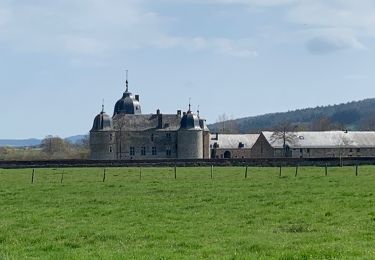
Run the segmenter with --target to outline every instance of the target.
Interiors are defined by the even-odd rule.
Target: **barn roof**
[[[322,131],[318,132],[286,132],[286,144],[291,148],[364,148],[375,147],[375,132],[355,131]],[[282,133],[276,134],[273,132],[261,132],[273,148],[283,148],[283,140]]]
[[[259,138],[260,134],[218,134],[218,140],[212,140],[210,141],[210,145],[214,145],[216,142],[219,146],[217,147],[220,149],[235,149],[239,148],[240,143],[242,143],[244,149],[251,149],[257,140]]]

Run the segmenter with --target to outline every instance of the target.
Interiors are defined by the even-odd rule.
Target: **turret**
[[[199,120],[198,116],[191,111],[191,106],[189,103],[189,109],[185,114],[184,112],[181,121],[180,128],[178,131],[178,142],[177,146],[178,158],[183,159],[203,159],[203,131],[199,124]]]
[[[90,132],[90,144],[91,156],[90,156],[92,160],[111,160],[116,159],[115,134],[111,117],[104,112],[104,104],[102,110],[94,119],[93,126]]]

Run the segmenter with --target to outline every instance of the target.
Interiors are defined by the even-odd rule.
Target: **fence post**
[[[358,176],[358,167],[359,167],[357,163],[355,171],[356,176]]]
[[[280,164],[279,169],[279,177],[281,177],[282,173],[282,166]]]
[[[297,177],[299,165],[297,163],[295,173],[295,177]]]
[[[141,181],[142,175],[142,167],[140,167],[139,173],[139,177]]]
[[[106,168],[104,168],[103,175],[103,182],[105,182],[106,176]]]
[[[175,165],[174,170],[174,176],[176,180],[177,177],[177,167]]]
[[[63,183],[64,173],[64,168],[61,175],[61,178],[60,183]]]
[[[326,163],[325,166],[325,176],[328,176],[328,167]]]
[[[35,168],[34,170],[33,168],[32,173],[31,183],[34,183],[34,178]]]
[[[211,179],[213,179],[213,165],[211,165]]]
[[[245,173],[245,180],[247,178],[248,172],[248,166],[246,164]]]

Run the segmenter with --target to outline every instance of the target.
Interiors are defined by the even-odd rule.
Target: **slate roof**
[[[141,111],[141,107],[139,101],[134,98],[131,93],[127,90],[123,93],[123,94],[122,98],[116,102],[114,110],[114,115],[121,114],[121,113],[128,114],[135,114],[139,115],[142,114]]]
[[[200,126],[199,118],[196,114],[192,113],[190,109],[190,104],[189,106],[189,110],[185,113],[183,114],[180,125],[180,128],[186,130],[202,130]]]
[[[241,143],[244,145],[243,149],[251,149],[257,140],[259,138],[260,134],[218,134],[218,140],[211,140],[209,144],[213,146],[216,142],[219,146],[218,149],[235,149],[239,148],[239,144]]]
[[[103,111],[95,117],[91,131],[104,131],[111,130],[113,129],[113,125],[111,117],[110,117]]]
[[[321,131],[319,132],[287,132],[286,144],[291,148],[375,148],[375,132],[355,131]],[[261,132],[273,148],[283,148],[283,139],[281,135],[279,138],[275,137],[274,132]]]
[[[159,120],[157,114],[145,114],[141,115],[127,114],[118,114],[113,117],[113,121],[114,127],[118,131],[122,125],[122,131],[145,131],[158,128]],[[181,119],[179,115],[175,114],[159,114],[162,118],[162,128],[158,130],[173,131],[177,131],[180,127],[180,123]]]

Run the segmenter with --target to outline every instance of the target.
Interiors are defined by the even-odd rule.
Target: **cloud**
[[[274,16],[274,9],[277,8],[277,14],[281,14],[279,24],[272,23],[273,28],[278,28],[281,33],[271,35],[272,43],[279,40],[284,41],[289,37],[289,42],[303,41],[303,44],[307,46],[308,51],[313,54],[327,54],[335,51],[347,49],[353,49],[358,50],[367,48],[361,42],[360,38],[375,38],[375,1],[371,0],[334,0],[330,1],[324,0],[199,0],[185,0],[191,3],[198,3],[198,2],[215,5],[242,5],[247,7],[251,11],[259,7],[263,9],[263,16],[271,15]],[[330,34],[317,35],[315,31],[328,31]],[[300,39],[295,38],[296,33],[304,38]],[[301,27],[297,27],[302,25],[303,29],[301,34]],[[276,37],[284,37],[280,39]]]
[[[356,37],[351,31],[341,31],[333,29],[326,30],[320,31],[319,35],[314,36],[307,41],[306,46],[308,51],[313,54],[320,55],[327,54],[338,51],[348,49],[365,50],[366,48]]]
[[[259,56],[250,40],[246,39],[241,39],[233,40],[226,38],[219,38],[211,37],[213,38],[203,37],[175,37],[169,36],[163,35],[165,36],[159,37],[155,42],[149,43],[160,48],[172,48],[181,47],[187,50],[194,52],[198,52],[209,51],[222,55],[241,58],[246,58]]]
[[[11,10],[13,16],[11,20],[7,19],[6,32],[3,36],[12,48],[23,51],[64,52],[74,55],[101,54],[112,49],[117,50],[124,48],[135,48],[145,43],[149,38],[158,33],[160,20],[155,13],[144,10],[134,1],[130,0],[126,1],[112,0],[105,1],[93,0],[84,0],[80,1],[67,0],[49,2],[39,1],[32,4],[22,1],[2,6],[0,5],[0,17],[4,17],[2,10]],[[1,23],[5,18],[0,18]]]
[[[13,20],[6,19],[6,15],[0,16],[0,23],[7,21],[7,33],[4,37],[10,46],[20,51],[37,52],[65,53],[73,56],[73,60],[80,60],[77,56],[95,55],[99,56],[117,53],[122,51],[146,48],[157,48],[161,49],[180,48],[193,52],[210,51],[217,54],[238,57],[248,57],[255,56],[256,52],[245,43],[243,39],[236,40],[223,37],[179,36],[166,32],[165,28],[169,18],[148,10],[142,5],[142,1],[128,0],[123,1],[117,0],[102,1],[98,0],[66,0],[43,3],[37,2],[32,4],[22,1],[2,6],[0,3],[0,14],[9,13],[1,10],[11,10],[14,15]]]
[[[263,7],[273,7],[278,6],[289,5],[297,2],[302,0],[182,0],[182,2],[196,3],[201,4],[216,4],[237,5],[254,6]]]
[[[247,43],[246,40],[238,41],[240,42],[235,42],[235,41],[223,38],[218,38],[220,39],[214,39],[212,43],[212,45],[216,50],[219,53],[234,57],[242,57],[240,58],[254,57],[258,56],[258,52],[251,48],[251,44]]]
[[[326,54],[340,50],[351,49],[366,49],[361,39],[375,36],[375,2],[368,0],[357,1],[351,0],[189,0],[179,1],[183,9],[183,4],[241,5],[251,8],[262,7],[265,11],[264,15],[274,15],[276,7],[279,15],[276,21],[272,20],[267,26],[273,26],[278,32],[263,38],[261,29],[250,35],[246,29],[240,30],[236,37],[229,36],[228,32],[217,32],[217,34],[186,35],[182,32],[171,32],[168,25],[174,21],[183,18],[165,16],[151,10],[146,1],[126,0],[79,0],[65,0],[63,1],[9,1],[0,3],[0,36],[2,41],[8,43],[8,47],[22,51],[63,53],[76,57],[80,55],[95,55],[99,56],[110,55],[128,50],[151,48],[163,49],[178,48],[186,51],[195,52],[207,51],[220,55],[242,58],[254,57],[258,55],[256,47],[266,41],[273,44],[282,38],[291,42],[303,41],[302,45],[312,54]],[[175,3],[170,0],[155,0],[156,2]],[[302,37],[297,39],[293,37],[297,34]],[[249,17],[248,23],[252,22],[253,17]],[[296,29],[296,25],[304,28]],[[274,10],[268,13],[268,9]]]
[[[303,1],[290,9],[286,16],[287,20],[295,24],[303,25],[305,28],[304,33],[307,50],[311,53],[320,55],[348,49],[361,50],[368,49],[361,41],[360,38],[374,38],[375,18],[375,2],[366,0],[360,1],[341,0],[329,1],[315,0],[317,1]]]

